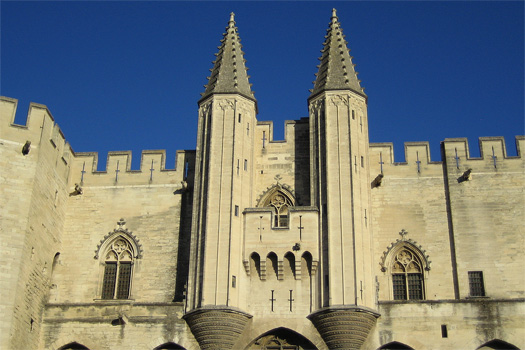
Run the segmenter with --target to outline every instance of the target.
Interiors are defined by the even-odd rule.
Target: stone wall
[[[378,319],[374,335],[369,338],[364,349],[369,350],[374,350],[381,346],[395,341],[419,350],[450,349],[475,350],[491,340],[500,339],[521,348],[525,347],[525,338],[523,334],[523,325],[525,321],[525,303],[521,300],[508,300],[495,299],[491,300],[457,301],[452,300],[436,301],[429,301],[413,303],[382,302],[379,306],[379,310],[382,316]]]
[[[66,213],[67,189],[67,179],[69,174],[71,150],[46,106],[30,103],[26,126],[13,125],[17,103],[15,99],[3,98],[0,101],[0,158],[1,178],[0,190],[2,218],[1,227],[2,253],[0,257],[0,273],[2,282],[0,311],[3,316],[0,322],[0,347],[7,349],[36,348],[41,327],[41,318],[50,285],[50,279],[54,264],[54,257],[58,251]],[[30,150],[23,147],[30,141]]]

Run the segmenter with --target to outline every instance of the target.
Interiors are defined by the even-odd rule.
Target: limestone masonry
[[[330,21],[316,79],[308,99],[309,117],[285,123],[285,141],[273,141],[273,123],[257,121],[257,102],[252,91],[233,14],[229,19],[208,83],[198,103],[198,137],[195,151],[177,151],[176,169],[165,169],[165,151],[143,151],[140,170],[131,170],[131,152],[109,152],[106,171],[97,171],[98,154],[74,152],[46,106],[31,103],[25,126],[13,124],[18,100],[5,97],[0,98],[0,226],[1,230],[0,279],[0,349],[93,349],[97,350],[224,349],[465,349],[525,349],[525,296],[524,219],[525,215],[524,136],[516,136],[517,157],[508,157],[501,137],[480,138],[481,158],[470,157],[467,139],[445,139],[441,144],[441,160],[431,162],[428,142],[405,143],[406,163],[395,163],[392,143],[369,144],[368,132],[367,97],[361,87],[335,9]]]

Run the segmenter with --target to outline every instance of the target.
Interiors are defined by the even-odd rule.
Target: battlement
[[[34,103],[30,103],[25,125],[21,125],[15,124],[15,117],[18,105],[18,100],[6,97],[0,97],[0,138],[2,146],[16,154],[27,155],[26,161],[41,159],[54,167],[57,175],[61,177],[63,182],[66,183],[68,178],[70,167],[70,163],[74,153],[72,149],[59,126],[55,122],[51,113],[45,105]]]
[[[294,139],[295,135],[295,129],[297,125],[306,126],[306,131],[308,128],[309,118],[305,117],[297,120],[285,120],[284,125],[284,140],[274,140],[274,126],[273,121],[257,121],[256,138],[261,143],[264,137],[265,144],[272,143],[284,143]]]
[[[462,156],[469,160],[485,160],[488,156],[491,160],[493,155],[503,159],[510,159],[521,158],[521,149],[525,149],[525,136],[515,136],[517,156],[508,156],[507,153],[504,137],[480,137],[479,140],[480,157],[472,157],[469,150],[467,138],[447,138],[442,143],[445,147],[446,156],[452,148],[454,150],[454,157],[457,150],[458,156]]]
[[[171,184],[180,185],[188,176],[188,172],[193,171],[195,151],[185,151],[181,150],[177,151],[176,160],[174,169],[166,169],[166,150],[142,150],[140,170],[131,170],[132,151],[115,151],[109,152],[107,158],[106,169],[102,171],[97,171],[98,157],[98,153],[94,152],[82,153],[77,153],[72,167],[72,182],[88,186],[104,185]]]
[[[469,151],[467,138],[454,138],[446,139],[441,142],[442,153],[442,159],[438,161],[432,161],[430,158],[430,148],[428,142],[407,142],[404,144],[405,150],[405,162],[395,162],[394,155],[394,148],[392,143],[370,143],[370,165],[372,175],[376,172],[381,173],[387,172],[394,167],[398,169],[405,167],[416,170],[418,174],[423,174],[425,170],[429,170],[432,165],[440,165],[446,160],[448,164],[452,164],[459,169],[461,163],[463,167],[472,162],[477,163],[487,163],[489,168],[493,167],[498,170],[498,164],[504,164],[510,161],[522,160],[521,149],[525,149],[525,136],[516,136],[516,140],[517,156],[508,156],[505,144],[504,137],[479,137],[480,157],[472,157]],[[499,169],[503,169],[500,165]]]
[[[166,150],[146,150],[142,152],[140,170],[131,170],[131,151],[108,152],[106,170],[97,172],[98,158],[98,153],[94,152],[82,153],[75,153],[57,124],[47,106],[35,103],[30,103],[25,125],[19,125],[14,123],[18,105],[18,100],[6,97],[0,97],[0,138],[21,152],[24,145],[29,141],[31,149],[40,151],[47,156],[53,149],[60,154],[61,162],[57,163],[57,171],[64,176],[65,181],[69,177],[70,184],[95,185],[170,184],[180,185],[188,176],[188,172],[193,170],[195,151],[177,151],[175,169],[166,169]]]

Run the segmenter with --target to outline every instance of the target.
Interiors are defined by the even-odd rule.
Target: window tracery
[[[279,228],[284,228],[289,226],[289,207],[291,206],[291,202],[281,191],[277,191],[269,198],[269,206],[273,208],[274,212],[274,219],[273,226]]]
[[[404,247],[395,254],[391,268],[393,289],[393,296],[394,300],[420,300],[424,299],[423,279],[423,271],[421,262],[415,253],[406,247]]]
[[[104,274],[102,286],[102,299],[129,299],[131,281],[133,261],[133,247],[128,241],[121,236],[120,236],[107,247],[104,262]]]

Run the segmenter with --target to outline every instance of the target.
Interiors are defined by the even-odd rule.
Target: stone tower
[[[249,131],[248,125],[255,125],[257,105],[249,82],[238,31],[232,13],[204,93],[199,101],[198,138],[197,142],[192,231],[189,280],[188,281],[188,313],[185,317],[202,348],[231,348],[250,316],[239,310],[239,290],[236,286],[236,276],[240,275],[242,266],[241,249],[243,226],[241,208],[250,207],[253,173],[253,128]]]
[[[375,304],[375,293],[372,266],[372,232],[369,221],[371,204],[370,174],[368,161],[369,143],[368,136],[367,99],[359,80],[334,8],[327,33],[316,79],[308,101],[310,114],[311,166],[311,191],[312,205],[319,208],[320,248],[320,309],[309,316],[330,348],[360,348],[378,315],[373,309]],[[337,333],[338,329],[347,331]]]

